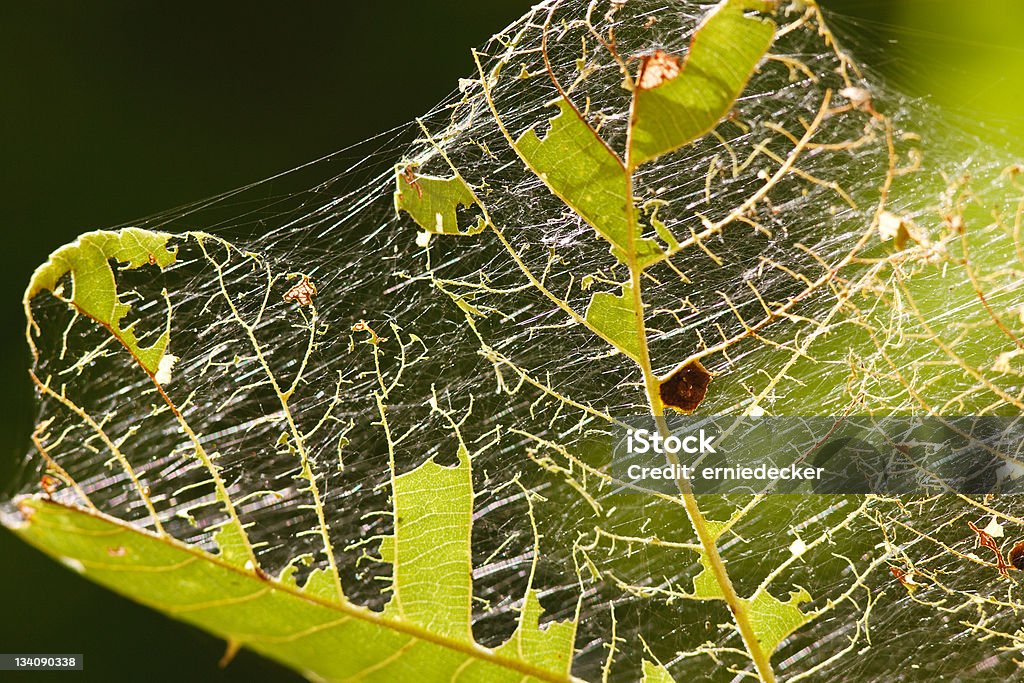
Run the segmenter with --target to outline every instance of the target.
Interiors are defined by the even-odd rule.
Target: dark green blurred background
[[[27,446],[32,412],[20,298],[31,271],[54,249],[84,231],[110,226],[253,182],[372,136],[428,110],[473,69],[468,51],[528,8],[528,0],[390,2],[279,3],[5,2],[0,8],[0,115],[2,262],[0,273],[0,372],[7,382],[0,398],[0,487],[4,489]],[[956,121],[1009,153],[1024,154],[1024,40],[1024,3],[1017,0],[821,0],[842,15],[834,23],[853,53],[902,91],[932,99]],[[215,668],[224,646],[217,640],[101,590],[0,531],[0,652],[84,652],[89,680],[293,680],[293,675],[244,652],[225,672]]]

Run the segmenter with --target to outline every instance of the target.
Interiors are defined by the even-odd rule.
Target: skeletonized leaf
[[[114,260],[127,269],[134,269],[149,265],[165,268],[175,261],[175,251],[166,247],[171,235],[129,228],[118,232],[98,231],[82,235],[77,241],[54,252],[47,261],[34,272],[26,293],[26,303],[45,289],[62,296],[59,283],[65,275],[70,275],[72,286],[70,301],[83,314],[108,327],[151,375],[157,372],[169,339],[169,331],[165,331],[154,343],[147,347],[140,347],[133,324],[122,329],[122,321],[132,307],[120,300],[109,260]]]
[[[612,244],[614,253],[624,263],[639,255],[645,258],[658,251],[656,243],[635,234],[635,223],[630,220],[632,198],[627,195],[629,186],[622,162],[563,97],[553,103],[559,110],[549,121],[550,127],[543,138],[539,137],[536,127],[528,129],[515,143],[515,149],[528,165],[553,192],[596,229],[598,233]]]
[[[540,626],[541,609],[534,590],[526,591],[518,627],[509,641],[496,649],[483,648],[472,639],[471,622],[470,536],[472,523],[471,463],[463,449],[458,465],[449,469],[430,461],[394,479],[396,533],[384,547],[394,572],[391,600],[382,614],[357,605],[333,593],[333,584],[316,571],[302,587],[295,584],[293,564],[275,579],[165,536],[151,533],[102,514],[42,500],[26,499],[19,504],[21,520],[12,530],[22,538],[95,581],[137,601],[261,653],[320,680],[345,680],[358,676],[383,681],[401,679],[413,672],[427,680],[493,681],[547,680],[567,682],[574,646],[575,622],[554,622]]]

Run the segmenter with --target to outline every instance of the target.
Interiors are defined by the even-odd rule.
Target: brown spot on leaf
[[[643,90],[647,90],[658,87],[666,81],[676,78],[681,70],[681,61],[678,57],[657,49],[654,53],[643,57],[638,76],[638,87]]]
[[[312,299],[317,293],[317,288],[307,277],[303,276],[302,281],[290,288],[283,296],[284,301],[289,302],[297,302],[301,306],[306,306],[312,304]]]
[[[107,547],[107,554],[112,557],[123,557],[127,554],[127,550],[122,546],[116,546],[112,547]]]
[[[704,367],[699,360],[693,360],[680,368],[660,383],[659,388],[660,397],[664,405],[685,414],[693,413],[704,399],[712,376]]]
[[[1015,544],[1008,555],[1008,561],[1012,567],[1018,570],[1024,570],[1024,541],[1020,541]]]

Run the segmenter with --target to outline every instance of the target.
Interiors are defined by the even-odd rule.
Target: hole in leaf
[[[677,370],[659,385],[659,391],[662,402],[665,406],[673,408],[682,413],[693,413],[704,399],[712,376],[698,360],[693,360]]]

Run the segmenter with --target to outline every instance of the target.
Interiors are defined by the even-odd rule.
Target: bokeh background
[[[20,298],[32,270],[57,247],[84,231],[110,226],[249,184],[368,138],[425,112],[473,70],[469,50],[525,11],[529,0],[245,3],[68,2],[5,2],[0,5],[0,372],[0,491],[7,486],[27,448],[33,411]],[[894,88],[938,105],[947,119],[1011,155],[1024,156],[1024,1],[1006,0],[821,0],[850,51]],[[292,681],[297,676],[244,651],[225,671],[216,668],[224,643],[120,598],[71,573],[0,529],[0,652],[84,652],[87,681]],[[23,674],[35,680],[72,674]]]

